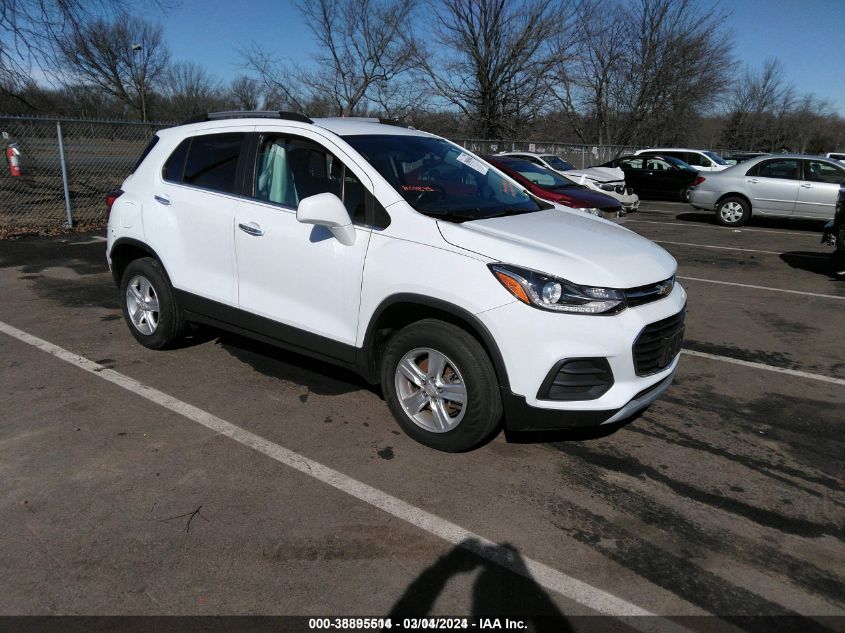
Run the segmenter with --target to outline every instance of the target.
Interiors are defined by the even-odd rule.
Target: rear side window
[[[154,135],[150,140],[138,159],[133,166],[130,173],[134,173],[141,164],[157,143],[159,139],[158,135]]]
[[[244,137],[244,133],[229,133],[200,136],[194,137],[191,141],[186,160],[182,179],[182,183],[225,193],[234,193],[237,168],[242,144]]]

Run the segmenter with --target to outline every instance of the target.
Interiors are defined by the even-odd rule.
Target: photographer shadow
[[[462,574],[479,571],[472,588],[472,603],[470,615],[475,618],[492,618],[522,620],[527,624],[527,630],[542,633],[569,633],[574,631],[563,614],[547,593],[532,577],[519,551],[509,544],[487,545],[475,539],[466,539],[421,573],[407,588],[391,609],[390,615],[394,620],[409,617],[429,617],[436,601],[450,579]]]

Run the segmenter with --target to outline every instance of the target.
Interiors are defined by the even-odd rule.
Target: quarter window
[[[366,215],[366,190],[356,176],[336,157],[315,143],[304,139],[270,136],[263,139],[259,151],[255,175],[254,198],[295,208],[303,198],[322,193],[333,193],[343,201],[353,221],[364,224]]]

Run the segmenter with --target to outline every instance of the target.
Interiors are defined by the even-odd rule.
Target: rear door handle
[[[806,183],[801,183],[801,187],[804,188],[811,188],[814,186],[810,183],[808,183],[804,182]]]
[[[239,229],[248,234],[254,236],[263,236],[265,232],[257,223],[253,222],[247,223],[239,223],[238,225]]]
[[[168,196],[160,195],[155,195],[154,198],[156,201],[163,205],[168,206],[172,203],[171,202]]]
[[[754,178],[751,178],[746,182],[750,183],[755,184],[759,182],[758,179]]]

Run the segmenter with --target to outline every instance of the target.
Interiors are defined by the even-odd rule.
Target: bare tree
[[[331,102],[334,115],[348,116],[365,109],[379,88],[387,85],[411,66],[411,47],[404,37],[414,0],[315,0],[311,2],[303,0],[297,3],[297,7],[316,39],[318,52],[312,57],[313,66],[309,68],[289,67],[263,48],[255,45],[242,51],[245,67],[260,78],[270,91],[275,93],[298,109],[302,109],[307,101],[327,99]]]
[[[229,100],[235,109],[246,110],[256,110],[260,109],[262,100],[262,89],[260,83],[255,79],[242,74],[232,80],[229,87]]]
[[[487,138],[498,138],[514,132],[519,124],[530,122],[544,107],[547,94],[545,75],[550,66],[549,39],[555,24],[566,21],[557,11],[553,22],[552,0],[527,0],[519,4],[502,0],[437,0],[433,6],[434,28],[432,45],[417,44],[415,59],[417,66],[430,82],[435,95],[446,100],[472,120],[475,134]]]
[[[183,119],[198,113],[214,110],[216,106],[222,103],[222,89],[219,82],[208,74],[204,68],[193,62],[179,62],[171,66],[163,73],[160,88],[162,96],[166,99],[168,112],[171,118]]]
[[[682,142],[686,123],[711,107],[727,88],[734,65],[730,43],[730,34],[724,27],[725,15],[717,8],[703,9],[691,0],[641,0],[634,2],[619,0],[597,0],[581,6],[575,30],[576,40],[558,48],[557,85],[551,85],[582,141],[623,144],[673,142]]]
[[[161,27],[138,17],[121,14],[111,22],[98,18],[82,24],[74,25],[70,33],[58,39],[58,49],[64,66],[71,78],[98,86],[127,106],[137,111],[146,122],[148,103],[152,88],[162,76],[168,64],[169,52],[164,42]]]

